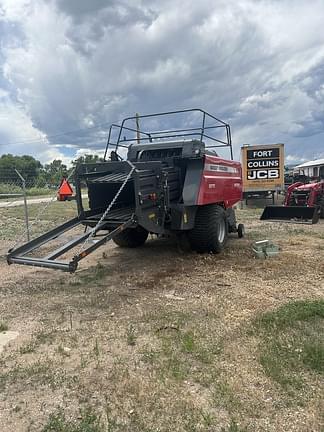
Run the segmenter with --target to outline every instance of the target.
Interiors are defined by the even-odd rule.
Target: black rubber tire
[[[324,196],[322,199],[321,197],[320,204],[320,218],[323,218],[324,220]]]
[[[245,228],[243,224],[238,224],[238,225],[237,229],[238,235],[239,238],[243,238],[245,234]]]
[[[118,246],[128,248],[135,248],[140,246],[144,244],[147,239],[148,235],[148,231],[141,227],[142,226],[138,226],[135,228],[128,228],[123,231],[114,237],[113,240]]]
[[[223,249],[226,243],[228,230],[225,210],[221,206],[214,204],[199,207],[196,214],[194,228],[188,232],[188,238],[192,249],[200,253],[220,253]]]

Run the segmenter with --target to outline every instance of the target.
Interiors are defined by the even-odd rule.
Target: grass
[[[55,193],[55,190],[44,187],[31,187],[26,189],[27,195],[28,196],[35,196],[50,195]],[[23,192],[22,187],[21,187],[17,185],[2,183],[0,183],[0,194],[4,194],[21,193]]]
[[[46,358],[43,362],[39,360],[33,363],[26,365],[16,365],[5,371],[4,369],[0,374],[0,389],[3,389],[7,386],[11,386],[15,385],[18,393],[22,388],[26,389],[26,386],[31,387],[36,387],[43,384],[48,384],[52,388],[54,388],[60,384],[64,378],[64,374],[56,374],[53,370],[53,362]]]
[[[217,339],[205,333],[204,329],[200,328],[202,323],[191,318],[191,323],[183,323],[183,314],[180,313],[177,320],[176,314],[172,314],[174,324],[171,325],[167,324],[159,328],[156,334],[158,338],[159,346],[156,350],[148,350],[143,353],[143,360],[153,365],[161,380],[172,379],[179,382],[188,379],[201,384],[209,386],[215,373],[213,362],[220,353],[220,344]],[[213,318],[209,318],[211,322]]]
[[[29,220],[32,237],[34,237],[51,229],[71,218],[76,216],[76,207],[74,202],[62,202],[52,201],[44,212],[43,210],[47,203],[32,204],[28,205]],[[0,208],[0,240],[14,240],[20,237],[25,230],[25,221],[24,206],[16,206],[18,207]],[[38,220],[33,225],[34,219]]]
[[[43,330],[36,333],[35,333],[30,341],[21,346],[20,345],[19,351],[21,355],[32,353],[36,351],[39,346],[44,345],[50,345],[54,342],[56,335],[56,331],[52,329],[47,331]]]
[[[304,373],[319,374],[324,374],[324,343],[323,339],[324,329],[324,300],[310,301],[305,300],[289,303],[272,312],[265,313],[255,321],[254,325],[261,338],[260,349],[260,361],[266,374],[286,390],[293,389],[301,389],[304,385]]]
[[[241,409],[242,405],[238,397],[235,392],[229,384],[224,378],[216,377],[215,379],[215,383],[213,386],[212,392],[213,400],[217,406],[220,406],[226,409],[231,413],[239,411]]]
[[[33,341],[28,343],[27,343],[23,345],[19,348],[19,351],[21,355],[28,354],[35,352],[36,348],[36,346],[34,342]]]
[[[153,420],[151,426],[146,425],[144,415],[136,410],[132,410],[128,415],[128,424],[119,422],[112,414],[109,405],[103,408],[104,414],[100,414],[92,408],[81,409],[77,418],[67,417],[62,408],[60,408],[50,415],[46,423],[41,430],[41,432],[130,432],[168,432],[172,430],[174,426],[178,424],[179,419],[174,419],[171,417],[164,417],[164,423],[160,426],[159,419]],[[217,419],[207,411],[194,409],[186,405],[181,405],[181,409],[183,416],[180,421],[181,429],[186,432],[213,432],[218,424]],[[247,432],[247,428],[242,428],[234,419],[230,419],[228,426],[220,428],[221,432]],[[179,412],[180,406],[178,400],[173,402]]]
[[[288,327],[290,327],[298,322],[304,321],[315,320],[319,318],[324,318],[324,300],[309,301],[298,301],[289,303],[281,307],[275,311],[265,313],[255,321],[255,325],[260,329],[264,329],[269,332],[274,331],[283,330]]]
[[[127,332],[126,336],[127,340],[127,344],[131,346],[135,346],[136,342],[136,337],[135,328],[132,324],[127,327]]]
[[[109,273],[110,269],[106,266],[100,263],[97,264],[97,265],[88,270],[84,271],[80,271],[78,275],[78,279],[76,281],[72,282],[72,285],[87,284],[85,285],[90,284],[96,282],[96,283],[100,283],[104,277],[105,276]]]
[[[0,333],[3,332],[4,332],[8,331],[8,327],[9,328],[7,324],[4,322],[0,322]]]
[[[47,422],[42,429],[42,432],[106,432],[107,430],[104,426],[101,420],[100,416],[91,409],[89,408],[80,411],[79,419],[67,419],[63,411],[59,410],[56,412],[51,414]]]
[[[244,428],[246,427],[242,428],[232,419],[231,419],[230,423],[228,427],[229,428],[223,428],[222,427],[221,432],[248,432],[248,429]]]

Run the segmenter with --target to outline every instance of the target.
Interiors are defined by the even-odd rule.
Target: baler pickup
[[[310,224],[314,224],[318,222],[319,218],[319,211],[318,207],[294,206],[266,206],[259,220],[283,221],[295,223]]]
[[[99,221],[102,214],[92,214],[87,211],[84,218],[77,217],[69,221],[39,237],[17,248],[10,250],[7,255],[7,260],[8,264],[19,264],[57,269],[72,273],[76,271],[79,261],[88,255],[99,247],[115,237],[119,233],[133,225],[133,215],[130,211],[122,212],[119,208],[118,211],[111,211],[109,218],[103,220],[101,225],[97,226],[95,233],[91,231],[85,232],[73,238],[45,256],[41,257],[30,256],[27,254],[32,254],[37,251],[40,247],[59,237],[80,225],[92,225]],[[75,255],[68,261],[56,260],[79,244],[81,246]],[[107,231],[107,227],[112,221],[115,226],[117,219],[120,224],[111,231]],[[128,218],[126,221],[125,216]]]

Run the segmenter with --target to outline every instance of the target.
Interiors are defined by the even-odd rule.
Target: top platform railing
[[[226,123],[205,111],[198,108],[189,109],[134,116],[126,118],[119,124],[112,124],[110,127],[104,157],[105,161],[109,150],[114,150],[117,156],[122,159],[118,152],[118,147],[127,148],[134,143],[157,142],[166,141],[172,139],[186,139],[190,137],[205,142],[205,146],[210,149],[222,147],[228,147],[230,150],[231,159],[233,159],[233,153],[230,126]],[[143,121],[159,122],[163,119],[168,123],[176,123],[175,117],[185,116],[182,120],[186,122],[186,126],[191,126],[193,127],[171,128],[164,130],[155,130],[149,131],[140,129]],[[220,131],[223,132],[220,138]],[[128,136],[132,133],[131,137]],[[131,127],[135,124],[135,127]]]

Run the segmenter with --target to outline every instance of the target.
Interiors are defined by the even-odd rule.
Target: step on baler
[[[159,236],[176,235],[187,239],[192,249],[198,252],[216,253],[221,252],[230,233],[237,233],[240,238],[244,235],[244,225],[237,225],[233,205],[242,199],[242,178],[241,163],[233,161],[230,125],[199,109],[177,111],[125,118],[119,125],[111,125],[103,162],[77,165],[74,177],[78,215],[72,220],[21,246],[9,251],[7,258],[9,264],[20,264],[52,268],[72,272],[76,270],[80,260],[111,239],[119,246],[133,248],[143,245],[150,232]],[[84,231],[45,256],[39,257],[37,251],[54,239],[61,238],[77,226],[85,227]],[[166,124],[173,125],[180,115],[187,125],[194,120],[196,126],[149,131],[148,127],[159,125],[166,119]],[[84,210],[81,189],[85,184],[88,190],[89,210]],[[224,158],[218,155],[214,149],[221,148],[230,152],[230,158]],[[63,255],[78,248],[70,260],[62,260]],[[111,156],[106,161],[109,151]]]
[[[318,180],[320,181],[305,184],[301,182],[297,182],[289,186],[286,193],[284,204],[283,206],[266,206],[260,218],[261,220],[280,221],[314,224],[318,222],[320,217],[324,218],[324,180]]]

